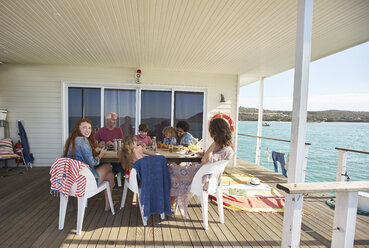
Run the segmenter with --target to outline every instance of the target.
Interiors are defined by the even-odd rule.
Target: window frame
[[[174,126],[175,96],[175,92],[198,93],[203,93],[203,116],[202,139],[206,141],[206,124],[207,116],[206,112],[207,106],[207,89],[192,88],[184,87],[176,87],[178,86],[170,87],[162,87],[154,85],[151,87],[147,85],[143,86],[132,86],[110,85],[103,85],[106,83],[78,82],[66,82],[62,81],[62,125],[62,147],[64,146],[65,142],[69,135],[68,131],[69,129],[68,115],[69,117],[68,108],[68,92],[69,88],[93,88],[100,89],[100,93],[101,105],[100,112],[101,120],[100,118],[101,127],[104,127],[105,115],[104,111],[105,107],[105,89],[128,90],[136,90],[136,115],[135,130],[138,130],[138,127],[141,121],[141,94],[142,90],[155,91],[160,91],[171,92],[171,126]]]

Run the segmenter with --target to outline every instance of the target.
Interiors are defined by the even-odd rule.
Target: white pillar
[[[288,247],[299,247],[300,238],[301,230],[301,217],[303,202],[303,198],[302,194],[285,194],[285,204],[284,213],[283,226],[282,239],[282,243],[281,247],[287,248]]]
[[[335,192],[336,197],[335,210],[333,229],[337,229],[338,230],[333,230],[331,248],[344,248],[353,247],[354,241],[356,223],[357,211],[358,196],[358,192]]]
[[[346,172],[346,168],[347,152],[342,150],[339,150],[338,157],[338,162],[336,176],[336,181],[342,181],[342,183],[345,179],[345,177],[344,175]]]
[[[258,119],[258,123],[257,136],[261,136],[262,134],[262,129],[263,113],[263,109],[264,85],[264,77],[261,77],[260,81],[259,90],[259,102]],[[261,143],[261,139],[257,137],[256,154],[255,164],[260,165],[260,161]]]
[[[238,137],[238,131],[239,113],[239,107],[240,83],[240,77],[239,74],[237,80],[236,97],[236,109],[235,124],[234,141],[234,157],[233,166],[235,167],[237,164],[237,155]]]
[[[305,154],[305,140],[306,130],[307,108],[308,90],[309,68],[311,53],[312,16],[313,14],[313,0],[298,0],[298,6],[297,25],[296,44],[295,67],[293,105],[290,154],[290,160],[288,176],[288,183],[303,182],[303,169]],[[300,242],[302,213],[302,205],[303,197],[301,193],[286,197],[283,226],[282,241],[282,247],[298,247]]]

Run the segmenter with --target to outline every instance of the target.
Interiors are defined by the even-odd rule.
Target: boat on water
[[[270,123],[265,121],[262,123],[262,126],[270,126]]]

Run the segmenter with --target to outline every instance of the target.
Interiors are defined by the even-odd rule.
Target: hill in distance
[[[308,111],[307,116],[307,121],[310,122],[369,122],[369,112],[359,111],[354,111],[332,110],[327,110],[323,111]],[[292,111],[272,110],[263,110],[263,121],[292,121]],[[258,117],[258,109],[252,108],[240,107],[239,112],[239,121],[257,121]]]

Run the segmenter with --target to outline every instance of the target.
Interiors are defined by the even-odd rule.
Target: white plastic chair
[[[143,211],[140,200],[140,190],[138,186],[137,178],[137,174],[136,169],[132,168],[129,176],[127,174],[125,177],[125,182],[122,197],[120,209],[122,209],[124,208],[127,192],[128,187],[132,192],[137,194],[137,199],[139,206],[143,224],[145,227],[147,224],[147,220],[144,216]],[[160,214],[162,221],[165,217],[165,214],[163,213],[161,214]]]
[[[79,174],[86,177],[86,184],[85,193],[84,197],[78,197],[78,202],[77,225],[77,229],[76,234],[78,235],[81,233],[83,222],[85,210],[87,203],[87,199],[101,192],[102,191],[107,190],[108,197],[111,211],[114,216],[115,212],[112,200],[111,190],[110,192],[109,182],[107,181],[102,182],[99,186],[97,186],[95,178],[89,168],[83,168]],[[66,211],[67,207],[68,197],[63,197],[65,196],[60,195],[59,221],[59,230],[62,230],[64,226]],[[74,197],[78,184],[74,183],[70,191],[69,195]]]
[[[213,163],[208,163],[202,166],[197,172],[194,177],[192,182],[190,191],[195,195],[199,197],[202,209],[203,223],[205,231],[208,229],[208,197],[209,193],[212,194],[216,193],[220,223],[224,223],[223,201],[222,188],[221,177],[229,161],[227,160],[223,160]],[[203,175],[211,175],[209,182],[208,190],[204,192],[202,185],[202,181]],[[178,206],[176,206],[177,211]]]

